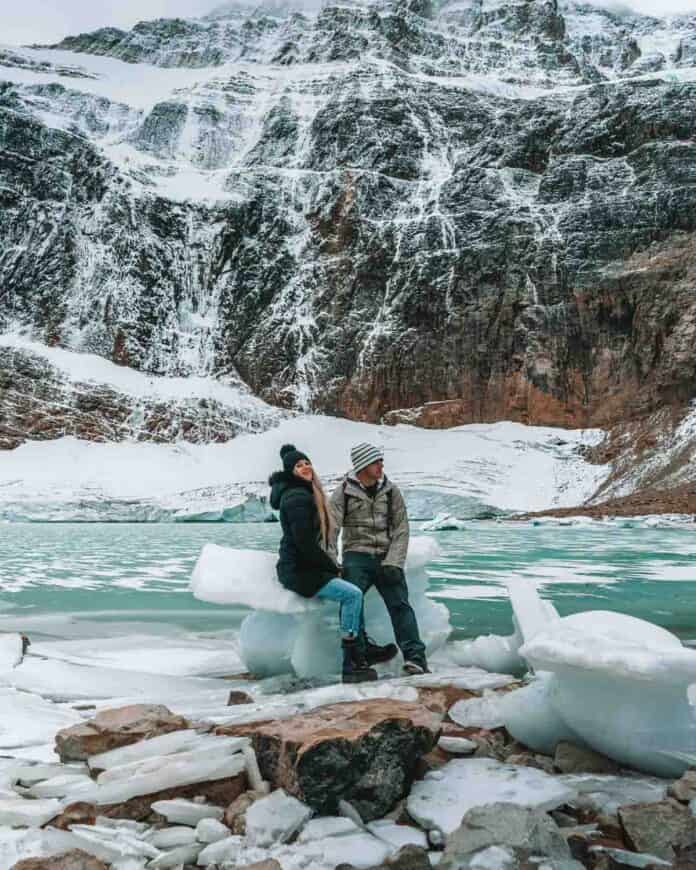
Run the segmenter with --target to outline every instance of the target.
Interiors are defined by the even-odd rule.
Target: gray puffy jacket
[[[406,506],[399,488],[385,477],[376,495],[372,498],[353,475],[349,473],[332,494],[330,501],[336,527],[336,538],[339,530],[343,528],[343,552],[352,551],[361,552],[382,558],[384,564],[403,568],[408,550],[409,528]],[[336,540],[331,550],[336,550]]]

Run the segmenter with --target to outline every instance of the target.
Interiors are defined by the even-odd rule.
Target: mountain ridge
[[[569,427],[616,426],[671,406],[683,415],[694,393],[692,255],[696,229],[696,15],[660,20],[637,15],[626,18],[582,4],[534,0],[433,4],[419,0],[325,5],[315,13],[220,11],[205,19],[144,22],[127,32],[106,28],[44,49],[0,49],[0,198],[6,219],[0,224],[0,328],[160,376],[234,377],[266,402],[285,408],[436,427],[504,419]],[[32,378],[18,372],[20,350],[0,360],[3,381],[32,393]],[[234,434],[220,424],[216,439]]]

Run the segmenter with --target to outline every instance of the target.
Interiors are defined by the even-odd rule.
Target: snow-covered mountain
[[[279,407],[430,426],[506,419],[571,427],[610,426],[693,398],[696,309],[692,278],[696,221],[696,15],[661,20],[553,0],[378,0],[371,2],[327,2],[311,11],[285,3],[225,6],[203,19],[145,21],[127,32],[111,28],[67,38],[58,46],[0,48],[0,332],[0,447],[67,434],[102,440],[219,440],[277,424]],[[223,392],[140,397],[134,409],[108,376],[78,381],[37,345],[95,355],[147,376],[211,378]]]

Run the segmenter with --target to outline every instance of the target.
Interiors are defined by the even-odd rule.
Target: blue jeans
[[[357,586],[340,578],[333,578],[316,592],[316,597],[339,602],[340,606],[340,626],[343,634],[357,636],[360,630],[363,601],[363,594]]]
[[[392,623],[395,639],[405,658],[418,662],[425,661],[425,647],[420,637],[416,617],[409,601],[407,584],[403,575],[395,581],[386,581],[381,570],[381,559],[362,552],[349,551],[343,553],[343,568],[346,577],[366,594],[374,584],[386,606]],[[361,624],[360,641],[361,647],[366,643],[365,626]]]

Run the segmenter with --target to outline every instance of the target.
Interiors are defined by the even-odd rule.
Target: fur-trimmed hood
[[[270,476],[268,481],[271,488],[270,501],[271,507],[277,511],[280,507],[280,500],[282,496],[288,489],[299,488],[311,491],[312,488],[310,483],[299,478],[293,473],[282,470],[273,472]]]

